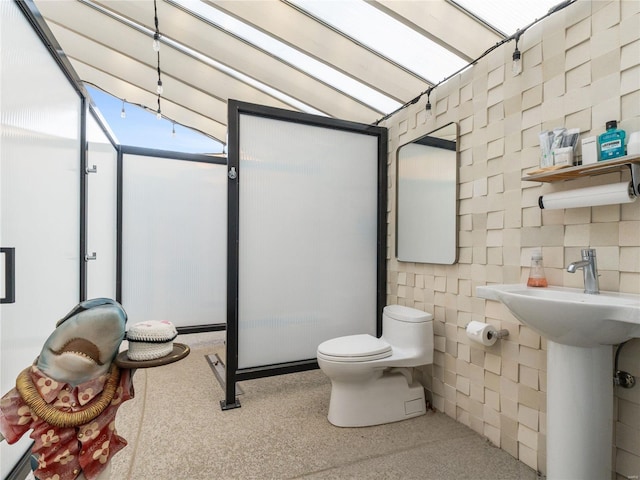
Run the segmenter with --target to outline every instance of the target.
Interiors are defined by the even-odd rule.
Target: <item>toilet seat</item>
[[[386,358],[392,355],[392,347],[385,340],[366,334],[353,335],[340,337],[325,341],[318,346],[318,355],[328,360],[339,362],[362,362]]]

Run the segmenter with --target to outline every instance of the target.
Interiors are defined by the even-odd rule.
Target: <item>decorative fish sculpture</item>
[[[16,381],[16,387],[0,399],[0,433],[10,444],[18,441],[27,431],[32,430],[30,436],[34,441],[32,452],[37,460],[36,478],[40,480],[50,479],[71,480],[85,478],[89,480],[104,479],[108,472],[108,461],[128,443],[115,432],[115,419],[117,410],[122,403],[134,397],[131,369],[118,369],[114,361],[125,334],[126,312],[116,301],[105,298],[98,298],[81,302],[56,324],[56,328],[48,338],[34,364],[21,372]]]

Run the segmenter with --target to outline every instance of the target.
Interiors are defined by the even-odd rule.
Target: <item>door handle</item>
[[[5,296],[0,299],[0,303],[15,303],[15,247],[0,247],[0,253],[5,254],[5,271],[4,280]]]

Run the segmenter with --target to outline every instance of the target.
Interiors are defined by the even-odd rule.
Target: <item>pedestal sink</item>
[[[548,340],[547,375],[547,476],[548,480],[563,479],[597,480],[611,477],[613,398],[613,346],[640,335],[640,295],[603,292],[597,295],[587,294],[578,289],[561,287],[535,288],[518,284],[481,286],[476,289],[478,297],[502,302],[522,322]]]

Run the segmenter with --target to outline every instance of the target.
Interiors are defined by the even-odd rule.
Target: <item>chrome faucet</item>
[[[599,294],[599,284],[595,249],[590,248],[586,249],[582,249],[581,252],[582,260],[570,263],[567,268],[568,273],[575,273],[577,269],[582,268],[584,276],[584,284],[585,288],[584,292],[588,294]]]

